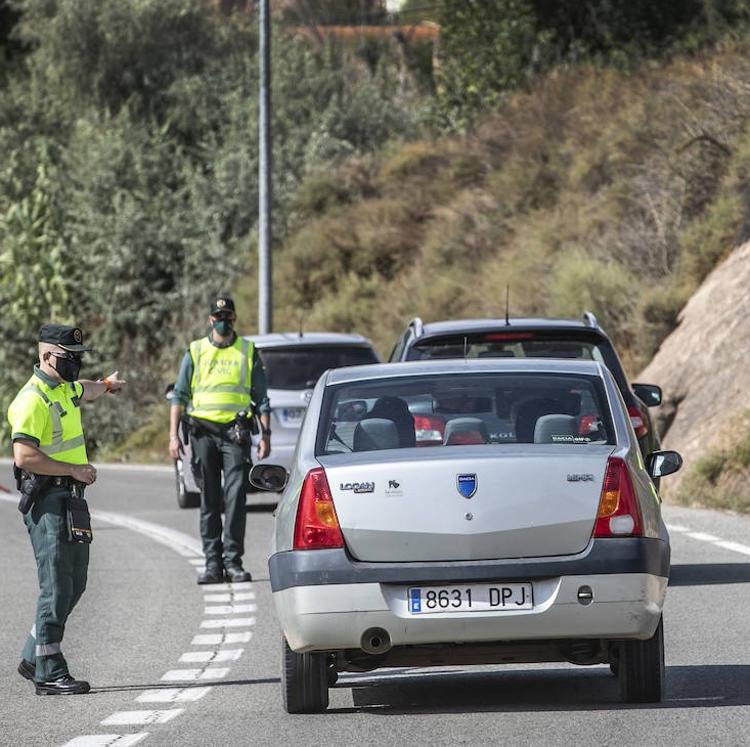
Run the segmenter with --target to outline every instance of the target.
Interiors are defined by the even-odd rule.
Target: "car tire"
[[[178,506],[183,509],[196,508],[200,506],[201,498],[200,493],[188,491],[185,488],[182,472],[183,469],[182,460],[177,459],[174,463],[175,471],[176,489]]]
[[[328,670],[326,654],[317,652],[296,653],[289,646],[285,638],[282,638],[282,687],[285,712],[292,714],[303,713],[317,713],[325,711],[329,705],[328,680]]]
[[[620,646],[617,668],[622,700],[627,703],[660,703],[663,697],[665,681],[663,622],[661,618],[652,638],[643,641],[637,640],[623,642]]]

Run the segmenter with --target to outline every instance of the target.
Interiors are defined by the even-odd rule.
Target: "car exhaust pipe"
[[[391,640],[387,631],[381,628],[374,627],[367,630],[362,634],[361,641],[361,647],[364,652],[371,655],[383,654],[390,650],[392,646]]]

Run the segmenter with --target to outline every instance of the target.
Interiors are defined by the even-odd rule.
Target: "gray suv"
[[[268,461],[288,468],[291,464],[301,424],[314,387],[319,377],[328,369],[380,362],[371,342],[367,338],[354,334],[324,333],[275,333],[246,337],[255,344],[265,368],[271,409],[271,454]],[[183,443],[183,458],[174,461],[178,504],[182,509],[200,506],[200,490],[192,469],[185,469],[185,465],[190,465],[192,456],[189,441],[181,431],[180,436]]]
[[[660,441],[648,408],[658,406],[662,400],[662,390],[656,385],[629,383],[619,358],[612,343],[591,312],[585,312],[581,319],[518,318],[453,320],[424,324],[420,318],[413,319],[395,345],[389,357],[389,362],[416,361],[455,358],[529,358],[584,359],[600,361],[609,369],[622,395],[642,452],[645,456],[660,449]],[[585,418],[580,426],[586,428]]]

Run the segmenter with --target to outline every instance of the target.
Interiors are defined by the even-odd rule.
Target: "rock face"
[[[652,361],[636,380],[663,386],[666,400],[657,414],[657,420],[666,431],[662,440],[664,448],[678,450],[683,456],[687,467],[709,450],[723,446],[731,436],[729,432],[744,412],[750,409],[750,241],[738,248],[711,273],[680,313],[678,326],[663,343]],[[671,492],[687,470],[683,468],[682,472],[664,481],[663,485]]]

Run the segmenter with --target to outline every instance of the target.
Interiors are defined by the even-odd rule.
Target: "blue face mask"
[[[212,321],[212,327],[220,336],[225,337],[231,333],[233,329],[233,321],[229,319],[220,319]]]

